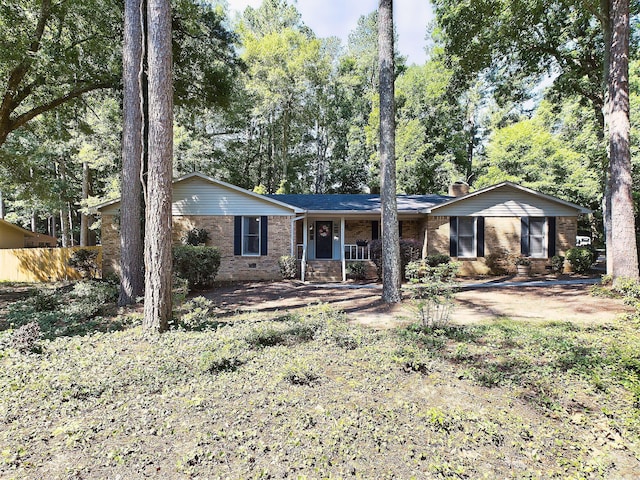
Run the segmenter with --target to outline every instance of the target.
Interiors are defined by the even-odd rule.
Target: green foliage
[[[297,259],[292,256],[281,256],[278,261],[279,270],[281,275],[283,279],[291,279],[296,278],[297,274]]]
[[[353,261],[355,262],[347,262],[346,267],[346,271],[348,276],[356,280],[364,280],[366,277],[366,266],[364,262],[359,262]]]
[[[183,245],[173,247],[173,265],[175,274],[179,277],[187,280],[189,284],[189,289],[199,289],[210,288],[213,284],[221,263],[221,255],[218,247]]]
[[[589,271],[596,259],[596,255],[593,250],[587,247],[573,247],[566,252],[566,259],[570,264],[574,272],[579,273],[585,273]]]
[[[427,255],[424,259],[424,263],[429,266],[434,267],[443,264],[451,262],[451,257],[447,255],[443,254],[433,254],[431,255]]]
[[[41,338],[41,332],[39,324],[36,322],[30,322],[21,326],[12,332],[9,343],[11,347],[22,353],[34,352],[39,353],[40,349],[38,342]]]
[[[10,327],[15,328],[34,322],[38,324],[43,338],[50,339],[62,336],[83,335],[89,332],[117,330],[123,327],[121,319],[110,319],[105,316],[113,315],[115,310],[118,290],[117,285],[99,280],[85,280],[57,289],[44,289],[36,291],[33,295],[25,300],[10,304],[4,320]]]
[[[184,245],[197,246],[204,245],[209,240],[210,236],[209,232],[203,228],[194,228],[190,230],[183,236],[182,241]]]
[[[75,251],[74,251],[68,261],[69,266],[77,270],[85,277],[94,278],[99,269],[97,261],[98,255],[98,250],[80,249]]]
[[[553,273],[559,274],[563,273],[564,269],[565,256],[555,255],[551,258],[551,268]]]
[[[295,359],[284,367],[282,374],[283,380],[293,385],[309,385],[318,380],[319,376],[314,366],[304,359]]]
[[[411,239],[400,239],[400,249],[401,271],[404,279],[406,279],[404,276],[405,269],[407,264],[420,258],[422,249],[422,245],[418,241]],[[380,281],[382,278],[382,260],[383,256],[382,245],[382,239],[370,241],[369,247],[371,259],[376,266],[377,275]]]
[[[178,326],[184,330],[195,331],[201,331],[211,327],[215,327],[219,324],[215,319],[215,312],[214,314],[215,305],[212,301],[202,296],[198,296],[181,305],[178,322]]]
[[[406,274],[411,283],[409,290],[413,308],[421,325],[426,328],[439,328],[447,325],[449,321],[454,302],[455,290],[455,284],[454,279],[460,267],[459,262],[446,262],[432,267],[424,261],[411,262],[407,265]]]

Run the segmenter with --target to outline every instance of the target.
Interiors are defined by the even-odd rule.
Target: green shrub
[[[405,275],[408,280],[414,283],[422,279],[434,281],[442,281],[451,282],[455,277],[460,267],[460,263],[448,261],[448,262],[430,265],[426,259],[423,260],[411,262],[406,266]]]
[[[185,245],[173,247],[173,265],[175,274],[179,277],[187,280],[190,288],[200,289],[209,288],[213,285],[214,281],[219,269],[221,260],[221,255],[219,249],[215,247]]]
[[[425,263],[430,266],[433,267],[443,264],[450,263],[451,261],[451,257],[447,255],[443,254],[433,254],[425,257],[424,260]]]
[[[348,276],[356,280],[364,280],[366,277],[366,266],[364,262],[348,262],[346,265],[346,271]]]
[[[292,256],[281,256],[278,261],[279,270],[281,275],[283,279],[291,279],[296,278],[297,272],[297,259]]]
[[[81,273],[83,277],[96,278],[99,267],[97,260],[98,256],[98,250],[80,249],[73,252],[68,261],[68,265]]]
[[[455,287],[454,279],[461,265],[457,262],[443,263],[433,267],[428,265],[423,261],[412,262],[407,265],[407,276],[411,279],[410,294],[413,308],[419,321],[424,327],[435,328],[447,326],[454,303]]]
[[[210,237],[209,233],[206,229],[202,228],[193,228],[184,235],[182,239],[183,244],[188,245],[194,246],[205,245]]]
[[[563,272],[564,268],[565,256],[556,255],[551,258],[551,269],[553,273],[559,274]]]
[[[587,273],[596,259],[596,255],[594,251],[586,247],[575,247],[568,250],[566,254],[566,258],[575,273]]]
[[[112,283],[98,280],[85,280],[77,282],[73,285],[73,289],[70,293],[71,301],[67,309],[68,313],[89,318],[99,315],[104,315],[110,313],[115,306],[118,296],[118,286]]]
[[[401,271],[404,279],[405,266],[410,262],[418,260],[421,256],[422,246],[418,241],[410,239],[400,239],[400,249]],[[382,278],[382,261],[383,257],[382,246],[382,239],[372,241],[369,243],[371,259],[375,265],[378,278],[380,281]]]
[[[199,331],[218,324],[214,321],[215,316],[214,312],[215,306],[214,302],[202,296],[198,296],[181,305],[181,311],[185,312],[179,316],[178,326],[186,330]]]
[[[319,376],[314,367],[306,361],[299,359],[295,359],[284,367],[282,376],[284,380],[293,385],[309,385],[316,381],[319,377]]]

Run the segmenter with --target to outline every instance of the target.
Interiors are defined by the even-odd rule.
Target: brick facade
[[[173,216],[173,243],[178,244],[185,233],[192,228],[204,228],[209,231],[210,239],[206,245],[220,247],[222,258],[221,265],[217,280],[227,281],[260,280],[274,280],[280,278],[278,260],[280,256],[291,254],[291,216],[268,216],[268,256],[234,256],[234,216]],[[403,238],[414,238],[423,243],[423,256],[449,252],[449,216],[430,216],[420,220],[403,220]],[[485,217],[485,256],[502,249],[516,253],[520,251],[520,217]],[[102,215],[103,272],[118,273],[120,249],[117,219],[114,215]],[[566,255],[566,251],[575,245],[577,230],[577,217],[556,217],[556,246],[558,255]],[[360,239],[371,240],[371,220],[347,220],[345,227],[345,243],[353,244]],[[462,260],[461,275],[490,274],[484,258]],[[544,273],[550,259],[532,259],[532,273]],[[297,242],[302,243],[302,222],[297,222]]]
[[[485,217],[485,255],[504,250],[515,253],[520,253],[520,242],[521,222],[520,217]],[[426,227],[425,251],[427,255],[440,253],[449,254],[449,217],[432,216],[427,218]],[[556,247],[558,255],[566,256],[566,251],[574,246],[577,232],[577,217],[556,217]],[[490,273],[484,258],[466,260],[462,259],[461,275],[473,275]],[[550,264],[549,258],[532,259],[532,273],[546,273],[546,266]],[[549,257],[553,256],[550,252]]]
[[[268,254],[264,256],[234,256],[234,216],[173,216],[173,244],[179,244],[185,233],[194,228],[204,228],[209,232],[210,238],[206,245],[218,247],[221,252],[221,263],[219,273],[215,280],[226,281],[263,280],[275,280],[281,278],[278,263],[279,257],[291,254],[290,246],[291,238],[291,216],[268,216]],[[113,216],[103,215],[102,222],[103,267],[108,272],[119,273],[119,232]]]

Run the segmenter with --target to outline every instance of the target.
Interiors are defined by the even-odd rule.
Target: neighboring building
[[[278,258],[284,255],[296,256],[300,261],[302,279],[339,281],[346,279],[346,261],[369,261],[369,242],[381,237],[380,195],[260,195],[198,173],[173,180],[173,239],[176,244],[189,229],[206,228],[210,234],[209,245],[220,247],[222,259],[218,280],[270,280],[279,278]],[[486,256],[501,249],[532,258],[534,272],[544,272],[552,255],[562,255],[575,244],[578,215],[591,212],[577,205],[507,182],[499,184],[469,194],[467,184],[453,184],[450,196],[432,195],[401,195],[397,196],[400,237],[418,240],[423,247],[423,256],[438,253],[446,254],[462,262],[462,274],[487,274]],[[102,219],[102,236],[104,271],[118,271],[119,253],[119,235],[118,231],[119,205],[118,200],[98,206]]]
[[[55,247],[57,244],[57,239],[48,235],[32,232],[4,220],[0,219],[0,249],[14,249],[40,247]]]

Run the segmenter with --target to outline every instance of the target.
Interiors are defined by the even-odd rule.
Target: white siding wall
[[[432,214],[440,216],[474,216],[497,217],[550,216],[576,216],[579,212],[575,209],[568,206],[529,194],[513,188],[505,187],[487,192],[435,210]]]
[[[184,216],[195,215],[201,216],[208,215],[293,215],[293,210],[232,189],[221,185],[211,183],[207,180],[195,177],[173,185],[173,191],[172,214]],[[102,215],[116,214],[121,204],[117,203],[101,210]]]

